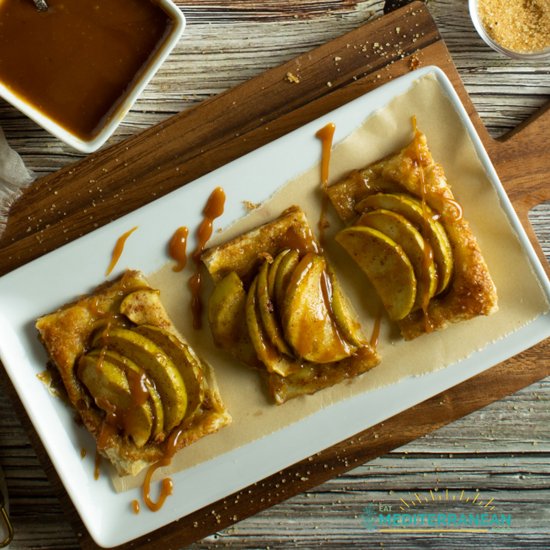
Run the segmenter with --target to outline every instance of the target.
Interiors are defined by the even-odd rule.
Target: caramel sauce
[[[143,371],[139,373],[130,369],[124,369],[128,382],[132,399],[132,404],[136,407],[142,406],[148,399],[150,395],[147,385],[148,379],[147,375]]]
[[[203,211],[204,218],[199,226],[197,233],[198,242],[192,256],[196,266],[195,272],[189,279],[188,284],[192,294],[191,307],[193,318],[193,327],[198,330],[202,328],[202,311],[203,307],[201,297],[202,280],[200,258],[207,242],[211,237],[213,230],[213,221],[223,214],[225,202],[225,192],[221,187],[217,187],[210,195]]]
[[[172,495],[173,489],[173,481],[169,478],[164,478],[161,482],[160,493],[157,501],[152,500],[150,493],[150,485],[152,476],[157,469],[161,467],[167,466],[171,463],[171,458],[169,459],[163,459],[150,466],[146,474],[143,487],[143,498],[146,505],[151,511],[155,512],[161,509],[168,496]]]
[[[48,0],[48,11],[38,11],[30,0],[1,0],[0,5],[0,82],[26,103],[31,105],[73,134],[83,139],[93,138],[128,95],[131,88],[152,60],[173,26],[169,16],[157,0]]]
[[[106,414],[102,422],[99,434],[97,438],[97,448],[102,449],[106,448],[113,437],[117,435],[117,429],[120,425],[121,421],[119,416],[114,409],[113,405],[106,400],[101,398],[95,400],[97,406],[106,412]]]
[[[280,246],[282,249],[287,248],[292,250],[296,250],[302,254],[309,252],[319,252],[318,247],[309,229],[301,228],[297,232],[297,228],[291,225],[280,238]]]
[[[137,515],[138,514],[140,513],[140,504],[138,500],[133,500],[131,504],[133,513]]]
[[[106,412],[98,439],[97,444],[99,448],[104,448],[108,443],[110,438],[118,433],[119,430],[128,435],[135,432],[135,424],[137,420],[135,412],[137,408],[145,403],[149,397],[149,392],[145,384],[147,378],[144,373],[136,373],[126,368],[125,371],[130,387],[131,402],[128,408],[119,408],[106,399],[99,397],[95,399],[96,405],[101,409]],[[151,413],[155,414],[153,408]]]
[[[202,311],[203,307],[200,293],[202,288],[202,275],[200,271],[198,271],[199,267],[197,267],[197,271],[189,278],[188,285],[192,295],[191,300],[191,308],[193,319],[193,328],[199,331],[202,327]]]
[[[188,228],[184,226],[177,228],[169,243],[169,255],[176,261],[176,265],[172,269],[176,272],[182,271],[185,267],[187,263],[187,248]]]
[[[319,234],[319,241],[322,247],[324,244],[324,231],[328,228],[329,224],[327,217],[328,199],[327,191],[329,175],[330,162],[332,145],[335,129],[335,123],[328,123],[328,124],[316,132],[315,136],[321,140],[322,146],[321,175],[322,200],[320,217],[318,222]]]
[[[150,466],[146,473],[143,486],[143,499],[148,508],[152,511],[155,512],[161,509],[167,497],[171,495],[173,491],[173,481],[169,478],[162,479],[159,497],[157,501],[153,501],[150,494],[151,486],[151,480],[153,475],[158,468],[168,466],[178,448],[178,441],[183,433],[183,429],[175,429],[170,435],[166,443],[165,452],[163,458]]]
[[[116,265],[121,255],[124,248],[125,243],[128,238],[138,227],[136,226],[119,237],[117,241],[113,250],[112,255],[111,261],[108,267],[105,275],[108,276],[112,271]]]
[[[80,451],[81,458],[84,459],[86,457],[87,453],[86,449],[83,446]]]

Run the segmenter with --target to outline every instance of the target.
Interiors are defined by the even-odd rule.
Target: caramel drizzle
[[[155,512],[161,509],[168,496],[173,493],[173,483],[171,478],[164,478],[161,482],[160,493],[157,501],[153,501],[150,494],[151,488],[151,478],[158,468],[167,466],[171,463],[172,459],[178,448],[178,442],[184,430],[180,428],[173,431],[170,435],[167,442],[164,455],[160,460],[150,466],[147,471],[144,481],[143,488],[143,499],[148,508],[152,511]]]
[[[129,384],[130,392],[132,399],[132,404],[137,407],[141,406],[149,399],[150,395],[147,385],[150,381],[145,371],[137,372],[130,369],[124,369]]]
[[[128,382],[131,400],[129,409],[120,409],[106,399],[96,398],[96,405],[106,413],[97,439],[97,449],[103,449],[108,446],[110,439],[115,436],[119,429],[126,434],[130,434],[134,432],[133,423],[136,422],[135,412],[137,408],[143,405],[150,398],[150,393],[147,384],[152,382],[144,371],[136,372],[129,368],[122,366]],[[96,364],[96,369],[101,369],[103,364],[106,348],[102,348]],[[156,422],[155,408],[151,407],[154,422]]]
[[[182,271],[185,267],[187,263],[187,254],[186,250],[187,246],[188,228],[184,226],[177,228],[170,241],[169,246],[169,255],[176,261],[176,265],[172,269],[176,272]]]
[[[192,256],[196,266],[195,272],[189,279],[188,284],[192,294],[191,308],[193,317],[193,327],[198,330],[202,328],[202,311],[203,307],[200,293],[202,286],[201,267],[200,258],[207,242],[211,237],[213,230],[213,221],[224,213],[225,197],[225,192],[221,187],[217,187],[210,195],[203,211],[203,219],[197,231],[198,242]]]
[[[140,504],[138,500],[133,500],[131,504],[132,504],[132,510],[135,515],[139,514],[140,510]]]
[[[335,123],[328,123],[328,124],[316,132],[315,136],[321,140],[322,146],[321,175],[321,186],[323,193],[321,207],[321,211],[318,223],[319,233],[319,241],[322,247],[325,239],[324,232],[330,226],[327,218],[328,198],[327,191],[329,175],[330,164],[332,144],[335,130]]]
[[[109,276],[112,271],[116,265],[122,253],[127,239],[138,227],[136,226],[131,229],[119,237],[117,241],[113,250],[111,260],[106,272],[105,276]]]

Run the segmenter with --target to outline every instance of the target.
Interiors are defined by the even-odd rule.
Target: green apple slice
[[[142,288],[129,293],[123,298],[119,307],[119,311],[131,321],[137,325],[146,324],[158,324],[166,319],[166,313],[160,301],[160,290],[148,288]]]
[[[447,234],[442,224],[436,218],[437,214],[427,205],[423,205],[419,199],[403,194],[390,194],[379,193],[370,196],[362,200],[356,207],[359,212],[369,209],[386,209],[402,215],[420,230],[423,237],[428,239],[431,245],[438,275],[438,283],[436,295],[444,291],[447,287],[451,278],[454,264],[452,250]]]
[[[273,261],[269,266],[268,275],[268,290],[269,296],[273,299],[275,292],[275,288],[276,274],[281,262],[286,255],[292,250],[286,249],[277,254]]]
[[[106,347],[115,351],[132,360],[148,374],[153,381],[160,395],[164,407],[165,429],[167,433],[180,424],[184,417],[187,406],[187,395],[184,382],[178,369],[164,351],[146,337],[128,329],[116,327],[101,332],[96,335],[93,342],[93,347],[99,348]]]
[[[336,235],[336,239],[363,270],[377,291],[384,306],[392,320],[401,320],[410,313],[415,302],[417,283],[413,267],[408,257],[400,246],[383,233],[370,227],[362,226],[352,226],[341,231]]]
[[[201,363],[198,358],[187,345],[182,342],[173,334],[161,328],[150,325],[142,325],[134,329],[136,332],[146,337],[162,349],[178,368],[184,382],[187,395],[187,408],[184,419],[189,420],[199,411],[204,398],[205,389],[204,386],[204,375]]]
[[[363,333],[358,317],[341,288],[335,274],[331,268],[327,265],[327,272],[331,286],[331,303],[334,320],[341,332],[343,337],[351,344],[360,347],[366,345],[367,341]]]
[[[114,418],[114,422],[124,433],[132,438],[137,447],[142,447],[150,438],[153,427],[153,416],[148,402],[137,403],[133,397],[126,377],[122,369],[108,361],[105,357],[85,355],[79,359],[77,370],[78,377],[94,398],[96,405]]]
[[[437,290],[437,273],[430,245],[421,235],[419,231],[403,216],[391,211],[380,209],[362,214],[356,225],[368,226],[383,233],[400,246],[408,257],[413,267],[417,283],[416,298],[412,309],[425,308]]]
[[[95,349],[86,354],[90,357],[99,358],[101,357],[123,370],[129,382],[130,391],[132,392],[133,388],[131,381],[131,375],[135,376],[138,384],[144,384],[145,387],[149,394],[151,408],[154,419],[154,423],[151,438],[158,441],[164,439],[164,410],[160,396],[154,384],[144,371],[132,361],[116,352],[106,349]]]
[[[275,274],[275,279],[273,296],[274,296],[276,306],[280,309],[281,306],[284,300],[284,295],[290,278],[300,259],[300,255],[298,251],[293,249],[283,257],[279,265]]]
[[[273,298],[269,293],[268,272],[270,269],[270,264],[266,261],[261,266],[257,276],[257,297],[256,295],[257,306],[266,335],[280,352],[292,357],[292,352],[285,340],[277,317],[275,313],[275,308]]]
[[[258,277],[255,277],[248,291],[246,303],[246,319],[249,336],[258,358],[265,366],[269,372],[274,372],[284,377],[300,368],[300,362],[291,359],[283,354],[274,346],[264,330],[257,304],[257,293]]]
[[[249,365],[253,365],[258,362],[256,354],[248,333],[245,316],[246,294],[242,281],[236,272],[231,272],[216,284],[209,300],[208,307],[208,320],[214,342],[217,346],[229,352],[238,359]]]
[[[351,355],[356,348],[343,339],[331,315],[330,292],[326,278],[326,264],[323,257],[314,253],[308,253],[300,261],[292,273],[284,297],[281,310],[281,319],[285,338],[299,357],[314,363],[326,363],[338,361]]]

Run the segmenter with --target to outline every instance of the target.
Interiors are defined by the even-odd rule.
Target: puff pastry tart
[[[276,403],[280,404],[299,395],[310,394],[367,371],[379,362],[378,356],[365,339],[355,313],[345,297],[331,268],[314,238],[303,211],[294,205],[276,219],[217,247],[205,251],[202,259],[214,281],[215,286],[209,300],[208,314],[210,327],[215,343],[245,364],[258,368],[265,375],[269,392]]]
[[[460,205],[455,199],[441,165],[435,162],[427,144],[426,136],[415,127],[414,139],[400,151],[348,176],[327,189],[328,195],[338,214],[349,225],[335,237],[367,275],[380,297],[390,318],[398,323],[402,334],[407,339],[412,339],[424,333],[444,328],[448,324],[490,314],[497,310],[497,293],[485,261]]]
[[[128,271],[116,280],[102,284],[93,293],[64,306],[57,311],[38,319],[36,327],[53,365],[60,375],[69,402],[76,410],[84,425],[96,439],[98,452],[112,462],[119,474],[136,474],[142,469],[230,423],[231,419],[222,402],[210,367],[199,359],[177,332],[160,301],[159,291],[152,288],[140,272]]]

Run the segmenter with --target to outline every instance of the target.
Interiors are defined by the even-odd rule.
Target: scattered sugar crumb
[[[300,78],[293,73],[291,72],[287,72],[285,78],[288,82],[294,83],[296,84],[300,83]]]

